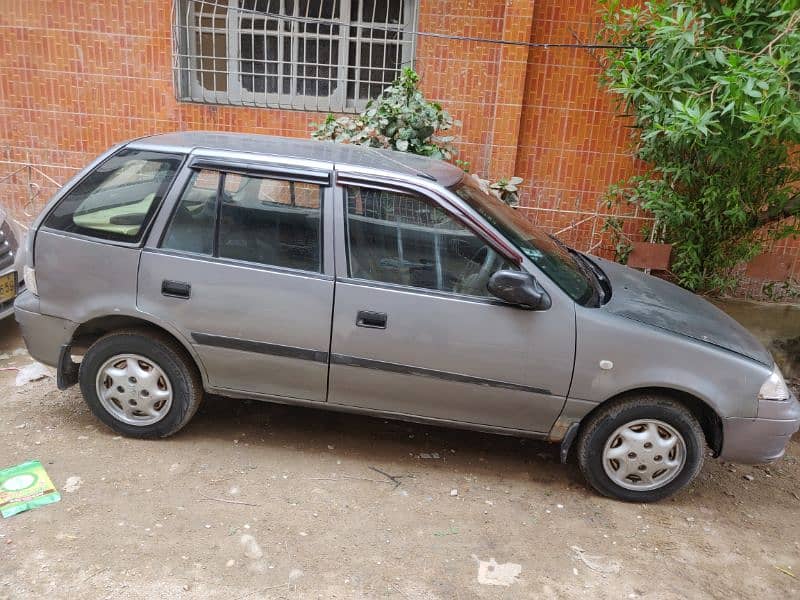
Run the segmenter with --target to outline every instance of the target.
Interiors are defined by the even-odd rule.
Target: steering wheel
[[[473,255],[466,266],[459,275],[459,283],[457,291],[461,293],[473,295],[483,295],[491,275],[497,254],[490,246],[482,246]],[[479,254],[485,250],[486,254],[480,266],[476,272],[469,274],[470,265],[474,263]]]

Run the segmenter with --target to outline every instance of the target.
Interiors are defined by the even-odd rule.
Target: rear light
[[[27,289],[31,291],[34,295],[38,296],[38,292],[35,275],[35,268],[25,265],[23,269],[23,278]]]

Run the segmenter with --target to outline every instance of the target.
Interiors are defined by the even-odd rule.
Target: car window
[[[194,173],[178,205],[162,242],[162,247],[267,265],[321,272],[321,226],[322,188],[315,184],[211,171],[199,171]],[[217,197],[221,179],[222,179],[218,226],[216,232]]]
[[[535,226],[518,211],[512,208],[488,192],[474,176],[466,176],[452,189],[456,194],[485,219],[516,247],[575,301],[582,305],[588,305],[597,301],[597,293],[592,277],[569,250]]]
[[[78,233],[104,239],[131,242],[139,241],[146,226],[150,221],[172,182],[182,160],[183,156],[140,150],[124,149],[103,162],[75,186],[56,206],[44,222],[45,226],[67,232]]]
[[[191,178],[182,195],[163,240],[162,247],[207,255],[212,255],[215,229],[216,213],[216,200],[221,174],[216,171],[202,170],[193,172]]]
[[[501,269],[514,268],[490,246],[442,209],[420,196],[361,187],[347,187],[347,232],[349,272],[351,277],[374,281],[477,296],[488,296],[487,283],[492,274]]]
[[[315,184],[260,177],[249,177],[228,173],[225,176],[219,222],[219,256],[267,265],[318,272],[322,270],[321,244],[322,202],[322,188]]]

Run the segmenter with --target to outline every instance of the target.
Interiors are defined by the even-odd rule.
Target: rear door
[[[432,195],[364,182],[345,186],[337,206],[337,281],[331,346],[330,403],[451,421],[543,433],[548,432],[563,406],[570,382],[574,356],[575,322],[574,305],[545,280],[541,283],[551,289],[552,307],[544,311],[521,310],[491,297],[485,287],[490,276],[499,269],[520,268],[504,259],[486,240],[432,200]]]
[[[256,169],[236,164],[205,161],[194,161],[183,178],[181,195],[161,234],[142,253],[139,275],[138,301],[140,310],[172,323],[194,345],[206,371],[209,385],[218,391],[319,401],[326,400],[328,357],[334,281],[331,260],[326,249],[331,241],[324,231],[325,215],[330,192],[328,172],[273,167]]]

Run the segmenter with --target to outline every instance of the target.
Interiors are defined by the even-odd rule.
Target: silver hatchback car
[[[159,135],[116,146],[97,159],[56,195],[31,229],[25,278],[29,290],[16,300],[16,314],[32,357],[57,368],[60,389],[79,383],[85,400],[97,417],[116,431],[135,437],[165,437],[187,425],[206,392],[532,437],[560,443],[562,461],[572,451],[589,483],[602,494],[639,503],[663,498],[686,486],[700,471],[706,447],[725,460],[754,463],[779,459],[800,421],[800,407],[768,351],[741,326],[701,298],[668,283],[614,263],[574,251],[535,228],[522,215],[483,191],[472,178],[445,162],[360,147],[273,137],[195,132]]]

